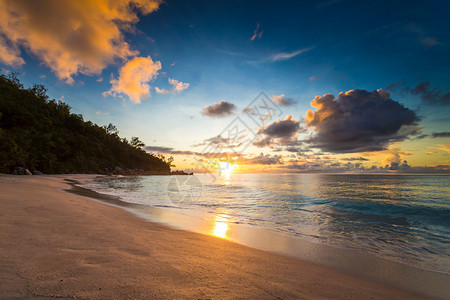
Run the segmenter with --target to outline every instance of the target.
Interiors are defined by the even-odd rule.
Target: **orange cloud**
[[[149,55],[148,57],[136,57],[126,63],[120,70],[118,79],[111,79],[110,82],[112,86],[110,90],[103,93],[104,97],[110,95],[116,97],[122,94],[127,95],[132,102],[136,103],[140,103],[141,99],[150,97],[150,86],[148,82],[156,78],[161,67],[161,63],[158,61],[154,62]]]
[[[250,40],[253,41],[257,38],[261,39],[260,38],[262,37],[263,31],[258,30],[260,29],[260,23],[257,23],[257,26],[252,37],[251,36]]]
[[[166,89],[161,89],[157,87],[155,87],[155,91],[159,94],[169,94],[172,92]]]
[[[173,87],[173,89],[172,90],[162,89],[155,87],[155,91],[160,94],[173,94],[178,93],[188,88],[189,88],[190,84],[188,83],[184,83],[174,79],[170,78],[169,77],[168,81]]]
[[[0,61],[11,66],[21,66],[24,62],[20,55],[19,47],[23,47],[35,55],[56,74],[59,79],[64,80],[69,84],[73,83],[73,76],[79,73],[87,75],[100,74],[105,67],[119,59],[124,60],[139,53],[129,48],[129,44],[124,41],[123,30],[132,31],[133,25],[139,21],[137,13],[147,14],[159,9],[160,0],[81,0],[65,1],[43,0],[38,1],[18,0],[11,1],[5,0],[0,0],[0,34],[8,40],[0,40]]]
[[[170,78],[168,80],[170,84],[174,86],[174,90],[177,92],[180,92],[188,88],[189,87],[189,83],[184,83],[174,79]]]
[[[25,63],[23,59],[19,57],[20,53],[20,51],[17,46],[6,43],[8,42],[0,36],[0,61],[9,66],[15,67],[19,67]]]
[[[435,148],[441,150],[448,152],[449,154],[450,152],[450,144],[446,144],[444,145],[438,144],[440,145],[436,145],[440,147]]]

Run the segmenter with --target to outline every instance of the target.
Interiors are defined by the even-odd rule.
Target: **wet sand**
[[[195,299],[215,298],[302,299],[424,299],[419,295],[376,282],[350,275],[334,269],[289,257],[251,248],[215,237],[171,228],[161,224],[146,221],[123,209],[63,191],[70,187],[63,179],[68,178],[77,180],[95,177],[86,175],[39,176],[14,176],[0,175],[0,298],[12,299],[41,298],[48,297],[102,299],[182,298]]]

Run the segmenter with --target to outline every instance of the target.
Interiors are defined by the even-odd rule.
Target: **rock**
[[[122,173],[125,171],[120,167],[116,166],[114,170],[116,173]]]
[[[32,175],[32,173],[27,169],[23,167],[17,167],[13,170],[12,174],[15,175]]]
[[[34,175],[45,175],[43,173],[38,170],[35,170],[31,173]]]

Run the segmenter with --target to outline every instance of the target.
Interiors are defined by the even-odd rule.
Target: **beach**
[[[97,175],[20,176],[0,175],[0,299],[56,297],[60,298],[115,299],[171,298],[204,299],[242,298],[277,299],[422,299],[426,297],[391,286],[355,276],[328,267],[297,259],[244,246],[216,237],[181,230],[145,220],[123,209],[64,191],[71,186],[63,179],[86,180]]]

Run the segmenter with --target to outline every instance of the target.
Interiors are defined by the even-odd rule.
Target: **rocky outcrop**
[[[27,169],[23,167],[18,167],[14,168],[14,169],[12,173],[14,175],[32,175],[32,173]]]

